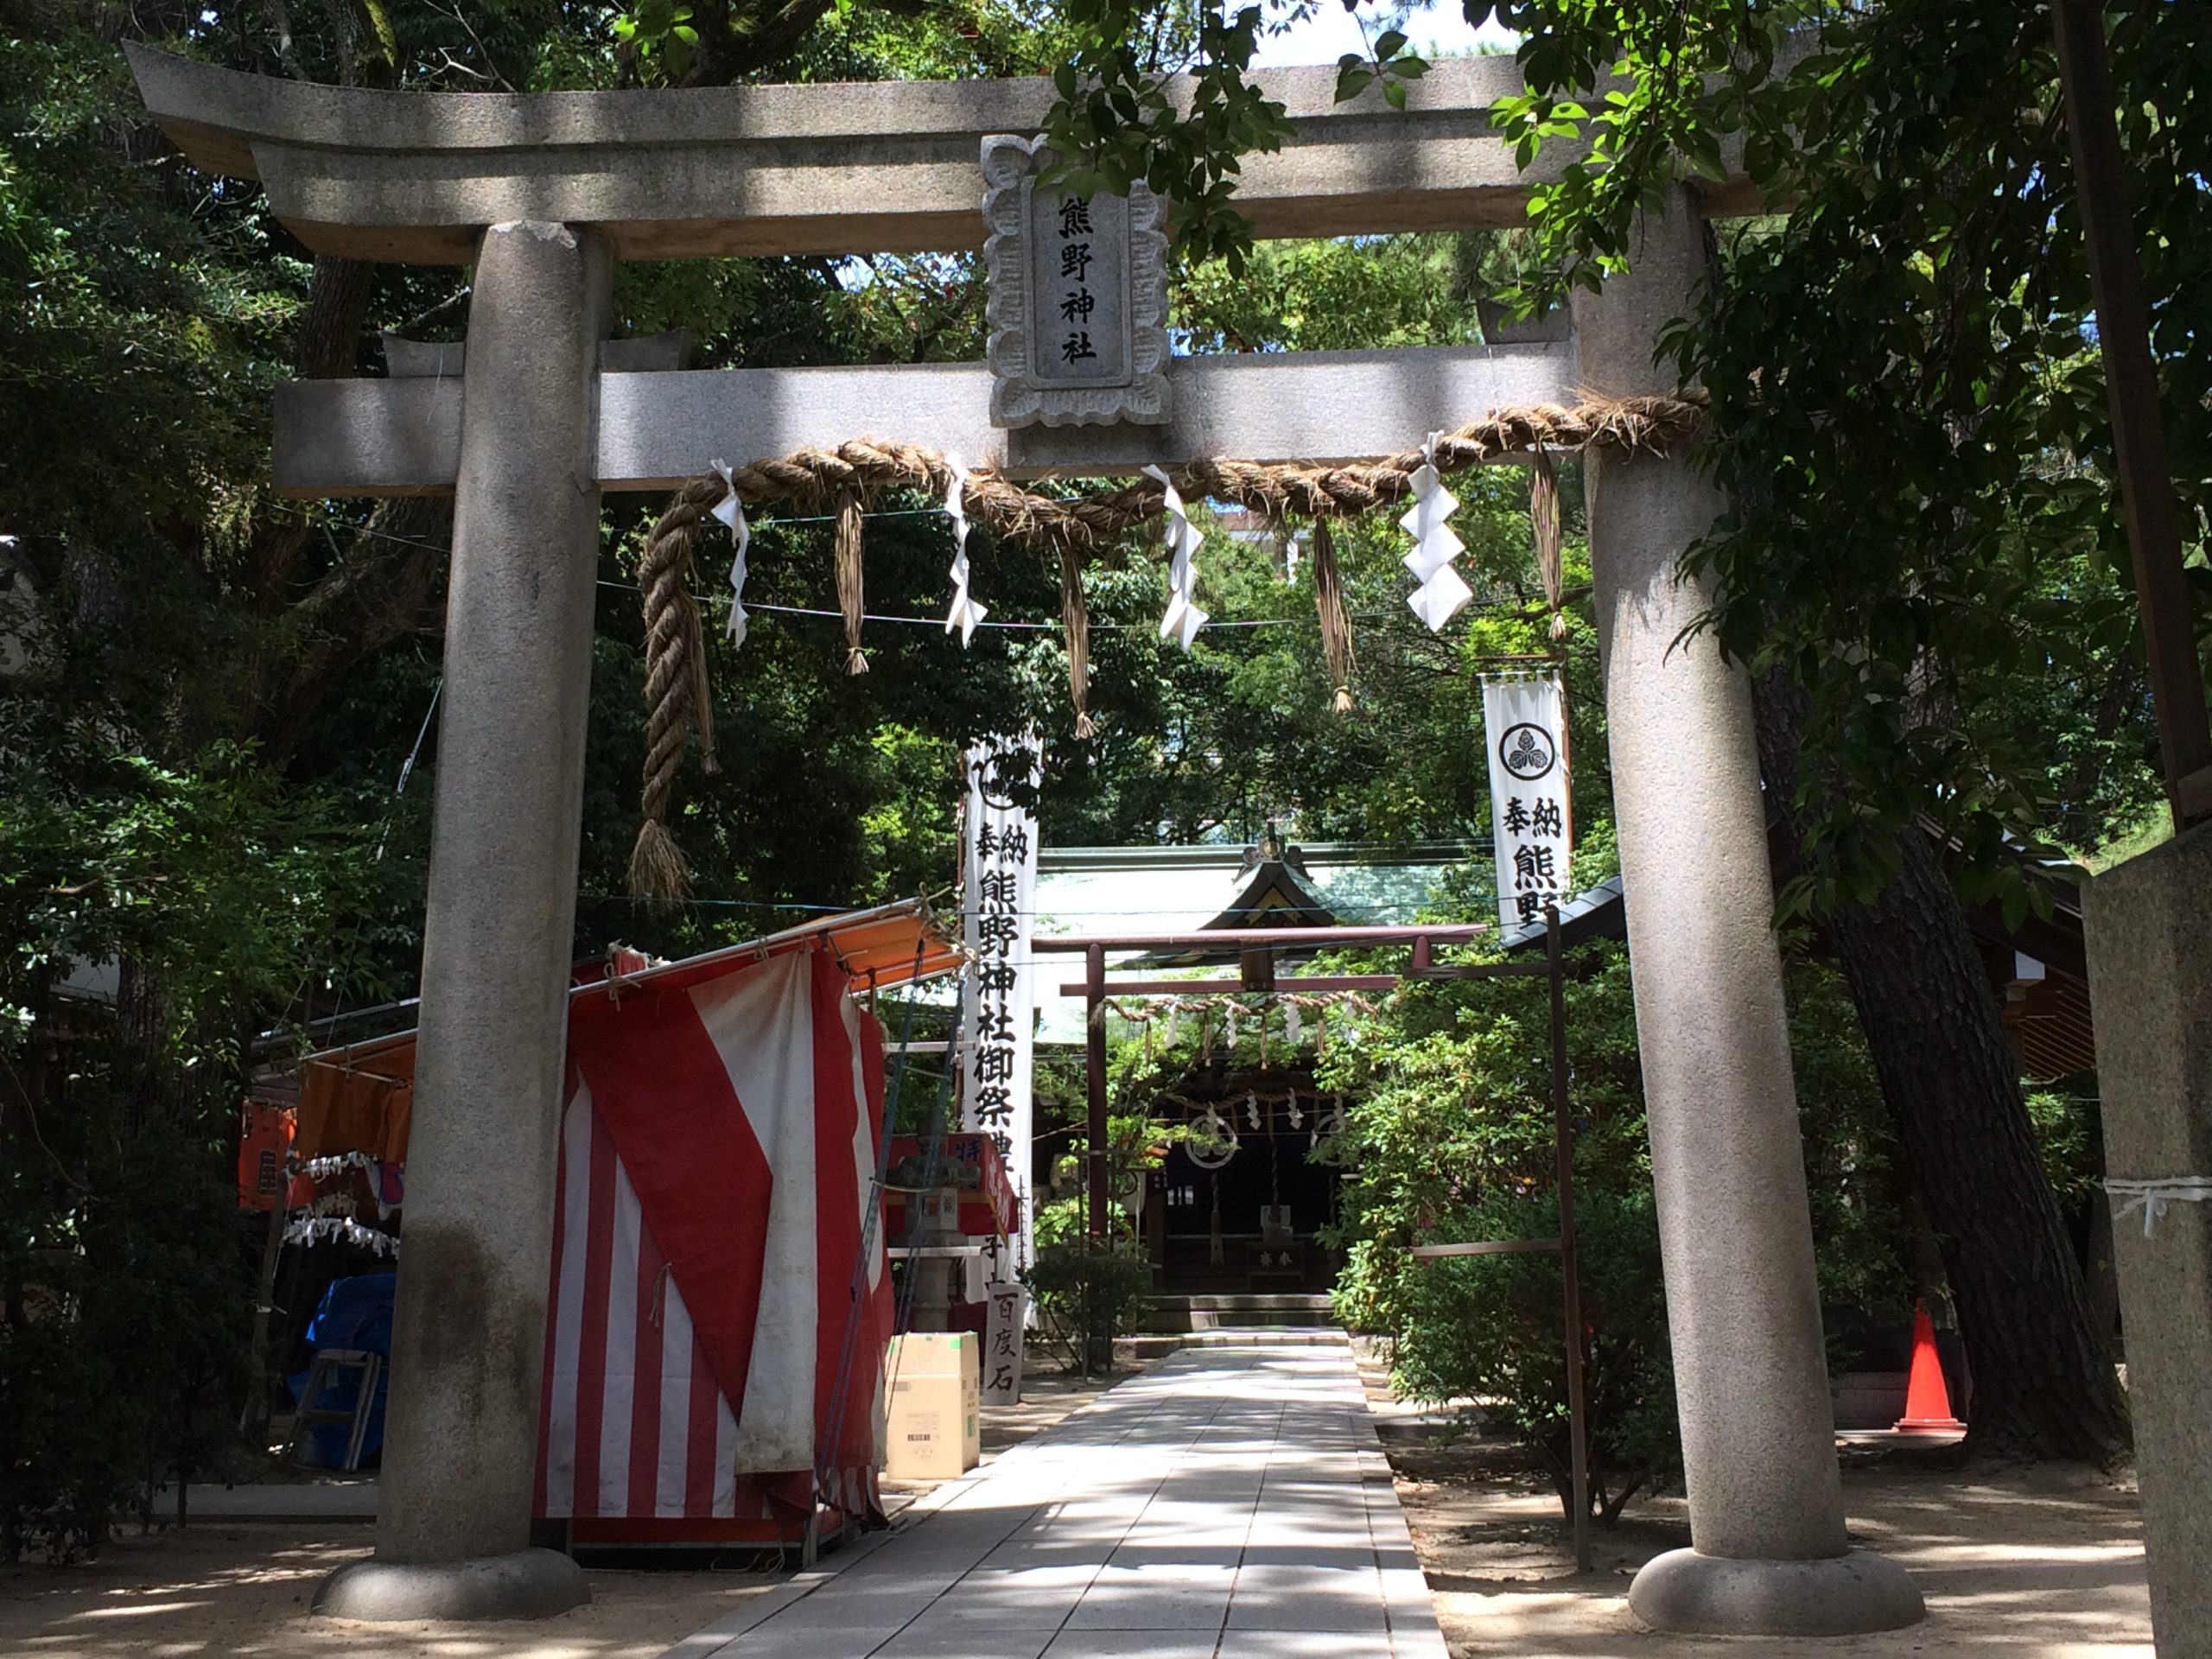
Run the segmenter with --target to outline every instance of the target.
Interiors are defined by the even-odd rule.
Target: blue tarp
[[[306,1334],[310,1350],[354,1350],[390,1357],[396,1273],[384,1273],[341,1278],[330,1282]],[[308,1426],[300,1437],[302,1461],[316,1466],[342,1468],[350,1432],[345,1423],[324,1423]],[[358,1373],[345,1372],[325,1382],[320,1400],[311,1403],[302,1399],[310,1372],[302,1370],[288,1379],[292,1393],[302,1408],[350,1411],[357,1398]],[[363,1465],[375,1461],[382,1442],[389,1367],[380,1372],[363,1441]]]

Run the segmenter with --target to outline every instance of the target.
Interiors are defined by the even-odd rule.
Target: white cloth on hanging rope
[[[1420,584],[1407,602],[1432,632],[1440,632],[1448,620],[1473,599],[1472,592],[1451,563],[1465,549],[1447,522],[1460,503],[1444,485],[1434,463],[1436,443],[1442,434],[1431,432],[1424,446],[1424,463],[1411,477],[1414,504],[1398,522],[1416,543],[1402,561]]]
[[[712,515],[729,528],[735,544],[729,581],[733,594],[727,632],[734,647],[744,644],[749,620],[742,601],[747,578],[750,531],[730,467],[721,460],[712,461],[712,469],[721,477],[728,487],[722,499],[712,509]]]
[[[963,499],[969,476],[959,458],[948,453],[944,459],[951,477],[942,505],[953,528],[954,556],[949,570],[955,589],[944,629],[949,633],[958,631],[963,648],[969,645],[975,630],[988,614],[987,608],[973,600],[970,594],[970,566],[966,547],[969,528]]]
[[[2113,1213],[2114,1224],[2139,1209],[2143,1215],[2143,1236],[2150,1236],[2156,1221],[2162,1217],[2171,1204],[2181,1202],[2212,1203],[2212,1177],[2183,1176],[2148,1179],[2107,1178],[2101,1183],[2109,1198],[2126,1199]]]
[[[1171,594],[1159,631],[1160,639],[1178,638],[1183,649],[1188,652],[1210,614],[1198,607],[1195,598],[1196,575],[1193,558],[1204,538],[1190,520],[1185,503],[1163,469],[1154,464],[1143,468],[1143,474],[1162,484],[1166,525],[1166,544],[1171,555]]]

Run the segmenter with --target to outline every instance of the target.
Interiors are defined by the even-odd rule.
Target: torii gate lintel
[[[1348,463],[1395,453],[1427,431],[1453,429],[1484,410],[1574,402],[1578,378],[1572,345],[1556,344],[1178,358],[1169,363],[1175,416],[1167,424],[995,428],[988,417],[993,372],[982,363],[762,369],[620,371],[602,367],[598,374],[594,481],[605,492],[674,489],[721,456],[739,463],[859,438],[926,445],[1024,477],[1122,475],[1226,455],[1262,462]],[[437,359],[444,372],[290,382],[277,387],[273,475],[280,493],[311,498],[450,493],[457,474],[463,429],[465,354],[449,346]]]

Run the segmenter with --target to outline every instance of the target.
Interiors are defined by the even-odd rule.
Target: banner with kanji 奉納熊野
[[[1500,922],[1507,929],[1541,920],[1545,904],[1562,902],[1568,894],[1572,823],[1566,702],[1563,683],[1554,673],[1545,672],[1484,678],[1484,704]]]

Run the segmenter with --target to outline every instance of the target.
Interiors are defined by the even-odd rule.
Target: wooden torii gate
[[[278,391],[274,474],[283,492],[313,497],[451,492],[455,503],[408,1214],[375,1558],[333,1575],[316,1605],[347,1617],[399,1618],[556,1612],[588,1595],[572,1562],[528,1545],[601,492],[662,488],[703,472],[715,455],[766,456],[868,435],[996,459],[1016,473],[1107,475],[1228,454],[1262,461],[1376,458],[1489,408],[1674,391],[1652,363],[1659,328],[1686,310],[1706,263],[1702,217],[1751,205],[1742,187],[1679,188],[1640,226],[1632,272],[1574,302],[1572,344],[1174,360],[1170,424],[995,430],[982,365],[696,372],[641,367],[606,348],[615,260],[972,249],[983,243],[982,141],[1038,130],[1055,95],[1046,79],[529,95],[415,95],[325,87],[228,72],[130,48],[144,102],[197,166],[261,181],[275,214],[318,254],[474,266],[460,372],[295,384]],[[1849,1548],[1841,1510],[1747,684],[1709,639],[1682,637],[1707,600],[1676,566],[1720,504],[1682,461],[1594,450],[1585,470],[1633,969],[1694,1543],[1646,1567],[1630,1590],[1636,1613],[1661,1629],[1783,1635],[1884,1629],[1921,1617],[1920,1596],[1894,1565]],[[1261,75],[1291,123],[1281,150],[1246,159],[1239,199],[1262,238],[1494,227],[1519,221],[1529,182],[1488,124],[1491,102],[1521,86],[1510,59],[1440,63],[1394,112],[1373,92],[1338,105],[1332,68]]]

